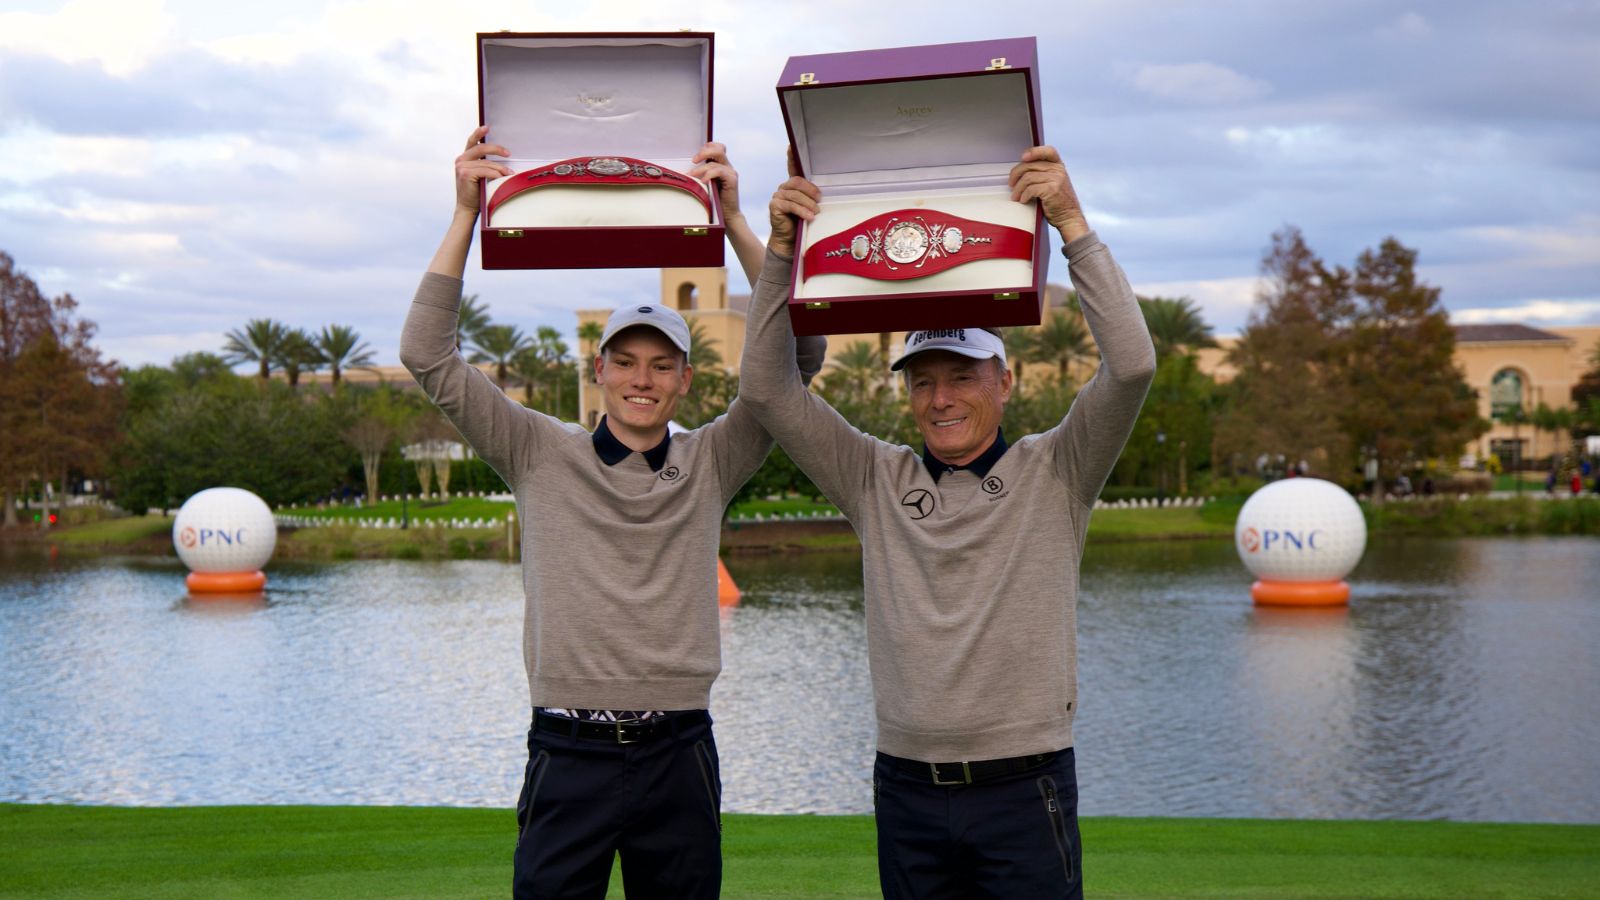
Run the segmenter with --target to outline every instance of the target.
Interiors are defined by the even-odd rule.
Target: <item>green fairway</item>
[[[507,895],[515,824],[510,810],[343,807],[256,807],[134,808],[0,805],[0,896],[38,898],[124,897],[185,898],[329,897],[344,898],[498,897]],[[1600,882],[1600,826],[1385,822],[1097,818],[1082,822],[1089,897],[1436,898],[1593,897]],[[873,828],[869,817],[727,815],[725,819],[725,898],[877,897]],[[612,897],[622,896],[615,868]]]

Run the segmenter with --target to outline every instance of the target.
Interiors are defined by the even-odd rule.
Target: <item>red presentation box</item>
[[[480,249],[484,269],[715,267],[724,265],[724,229],[714,185],[686,178],[692,157],[712,135],[713,34],[696,32],[628,33],[495,33],[477,34],[480,122],[490,126],[489,141],[505,146],[511,158],[501,159],[515,174],[487,183],[480,211]]]
[[[1038,324],[1048,265],[1048,227],[1037,204],[1011,202],[1008,175],[1026,149],[1043,143],[1036,42],[1032,37],[790,57],[776,90],[801,173],[824,191],[820,215],[799,230],[789,310],[797,334],[842,334],[934,328]]]

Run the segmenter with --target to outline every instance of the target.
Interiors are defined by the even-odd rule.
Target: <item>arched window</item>
[[[678,287],[677,308],[680,312],[698,309],[698,287],[691,282],[685,282]]]
[[[1524,407],[1524,384],[1521,372],[1508,368],[1499,371],[1492,377],[1490,389],[1491,416],[1496,419],[1504,419],[1511,418]]]

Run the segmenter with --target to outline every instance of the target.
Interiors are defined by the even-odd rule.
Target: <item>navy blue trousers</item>
[[[514,898],[604,898],[614,856],[620,856],[625,893],[631,898],[717,898],[721,889],[720,769],[709,717],[697,717],[671,734],[633,745],[590,740],[533,728],[529,731],[529,759],[517,808],[519,831],[514,858]]]
[[[880,882],[886,900],[929,900],[979,898],[1043,900],[1047,898],[1082,898],[1081,855],[1077,817],[1077,791],[1074,753],[1069,747],[1048,764],[1032,770],[973,785],[936,786],[930,776],[917,777],[900,770],[880,753],[873,771]]]

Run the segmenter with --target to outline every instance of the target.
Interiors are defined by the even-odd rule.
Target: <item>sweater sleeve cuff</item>
[[[1062,251],[1069,263],[1077,262],[1097,247],[1102,246],[1096,232],[1092,230],[1087,233],[1075,239],[1071,242],[1063,246]]]

